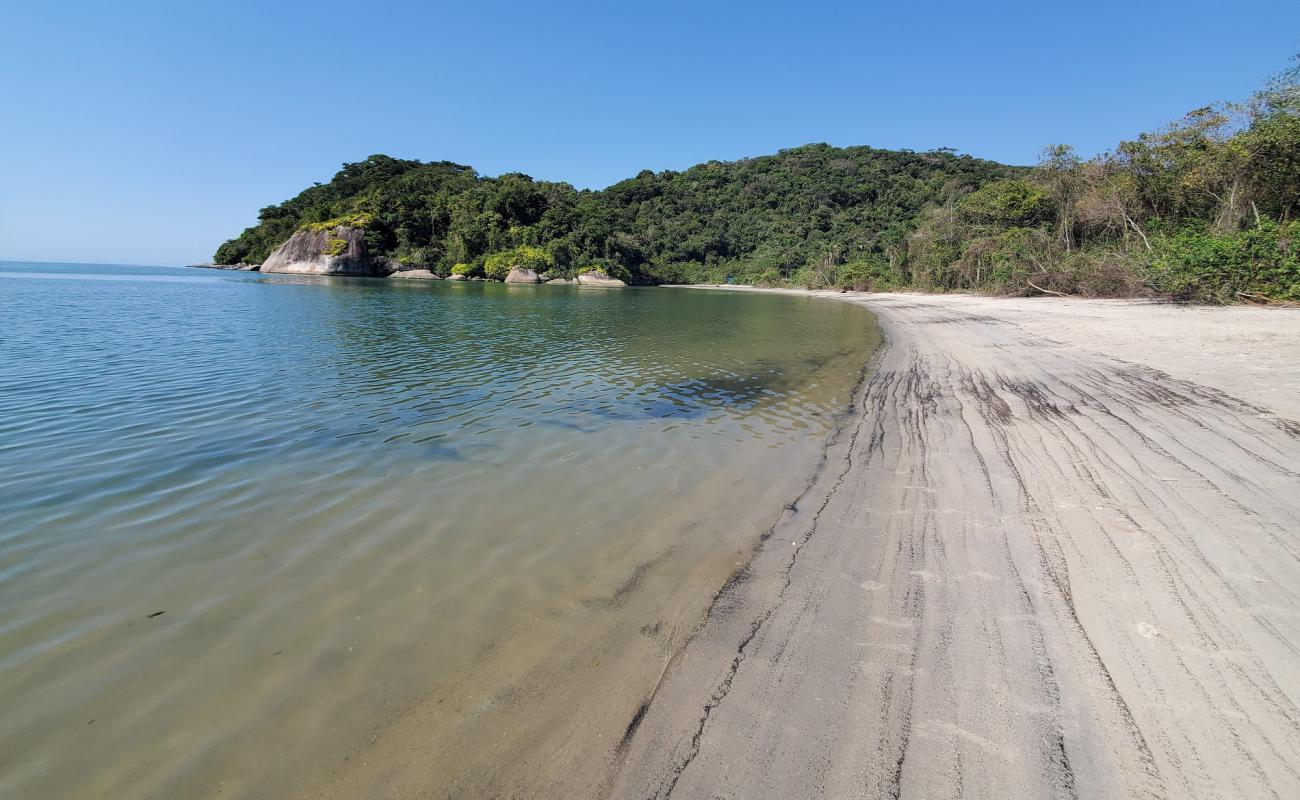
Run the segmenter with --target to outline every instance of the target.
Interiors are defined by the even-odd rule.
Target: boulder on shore
[[[573,284],[577,283],[577,279],[554,278],[546,281],[547,284],[559,284],[557,285]]]
[[[614,278],[602,270],[593,270],[580,274],[577,279],[577,282],[582,285],[614,287],[625,287],[626,283],[619,279]]]
[[[411,269],[409,270],[400,270],[392,273],[388,278],[392,279],[438,280],[441,280],[441,277],[426,269]]]
[[[540,283],[541,279],[535,271],[529,269],[519,268],[512,268],[504,280],[505,283]]]
[[[451,281],[466,281],[467,277],[463,274],[451,274],[445,279]]]
[[[340,225],[330,229],[301,228],[267,257],[260,272],[269,273],[368,276],[384,276],[393,270],[386,259],[368,257],[364,243],[364,231],[360,228]]]

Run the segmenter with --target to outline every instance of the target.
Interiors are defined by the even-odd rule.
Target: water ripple
[[[220,782],[233,795],[281,796],[328,760],[341,758],[403,705],[441,689],[487,681],[511,651],[536,658],[541,637],[585,624],[573,616],[596,586],[621,584],[638,564],[668,548],[697,563],[734,549],[741,516],[774,513],[844,406],[870,344],[868,319],[854,307],[788,298],[647,290],[571,291],[493,285],[396,287],[380,282],[138,268],[0,265],[0,603],[1,796],[195,796]]]

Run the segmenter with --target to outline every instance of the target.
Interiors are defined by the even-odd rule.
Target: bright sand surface
[[[619,798],[1300,797],[1300,309],[1191,308],[1132,301],[829,294],[877,313],[887,342],[859,399],[860,413],[832,445],[826,470],[716,599],[702,627],[671,662],[655,695],[626,738],[610,794]]]

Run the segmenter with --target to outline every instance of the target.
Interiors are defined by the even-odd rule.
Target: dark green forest
[[[1246,102],[1213,104],[1093,158],[1081,159],[1069,145],[1048,146],[1036,167],[1014,167],[942,150],[923,153],[815,144],[733,162],[707,162],[681,172],[644,172],[596,192],[513,173],[485,178],[468,166],[376,156],[345,166],[332,180],[259,212],[259,223],[217,249],[216,263],[260,262],[299,228],[343,223],[363,228],[369,253],[436,272],[496,276],[508,252],[523,253],[554,275],[567,276],[595,267],[633,283],[749,283],[868,289],[974,290],[1014,294],[1153,295],[1205,302],[1300,300],[1300,66],[1275,77]]]

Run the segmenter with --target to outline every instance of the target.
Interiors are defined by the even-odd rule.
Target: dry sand
[[[831,447],[832,465],[767,537],[751,564],[722,590],[697,634],[671,664],[652,700],[628,729],[611,795],[619,798],[795,798],[1300,797],[1300,315],[1300,311],[1250,308],[1194,309],[1124,301],[1027,300],[899,295],[839,295],[877,312],[888,341],[862,394],[862,411]]]

